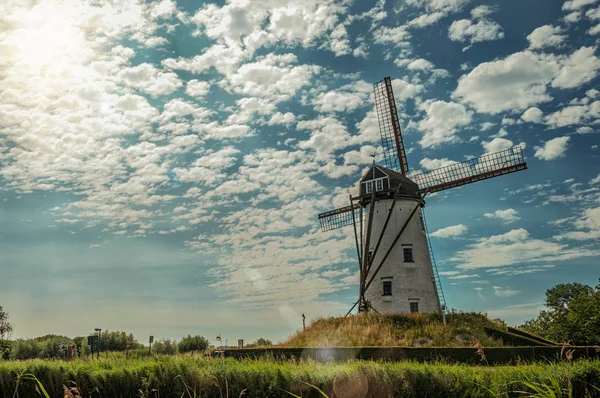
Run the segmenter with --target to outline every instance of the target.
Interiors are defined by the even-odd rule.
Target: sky
[[[358,268],[351,227],[321,233],[317,213],[348,205],[348,195],[372,162],[383,158],[372,93],[374,83],[391,76],[411,173],[422,172],[520,144],[528,164],[528,170],[428,195],[425,214],[448,308],[482,312],[516,325],[535,316],[543,307],[546,289],[560,283],[598,284],[600,247],[600,103],[599,78],[600,0],[478,2],[466,0],[397,0],[389,1],[273,0],[202,3],[196,1],[74,0],[4,0],[0,7],[0,304],[9,313],[17,338],[48,334],[87,335],[97,328],[133,332],[142,343],[149,337],[177,339],[189,334],[250,342],[261,336],[278,342],[302,327],[302,318],[343,315],[357,299]]]

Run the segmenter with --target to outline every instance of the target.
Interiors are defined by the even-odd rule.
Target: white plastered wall
[[[377,311],[387,313],[410,313],[410,302],[418,302],[418,312],[440,312],[440,307],[428,245],[426,233],[423,227],[420,208],[415,213],[401,236],[365,294],[366,298]],[[370,279],[414,208],[419,205],[418,200],[410,198],[398,198],[389,223],[366,281]],[[382,230],[393,199],[376,200],[373,217],[372,232],[370,242],[370,252],[374,250]],[[414,262],[404,262],[403,247],[412,247]],[[383,295],[383,280],[392,281],[392,295]],[[364,242],[366,240],[366,232],[371,204],[366,207]]]

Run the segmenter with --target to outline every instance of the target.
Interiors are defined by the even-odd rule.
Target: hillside
[[[305,332],[300,331],[290,337],[282,343],[278,344],[279,347],[317,347],[378,346],[413,346],[472,347],[477,340],[482,346],[491,347],[504,345],[502,339],[489,337],[484,328],[497,330],[501,335],[507,329],[479,313],[463,313],[447,314],[446,319],[446,326],[443,325],[441,314],[382,314],[368,313],[343,317],[333,317],[316,319],[307,327]]]

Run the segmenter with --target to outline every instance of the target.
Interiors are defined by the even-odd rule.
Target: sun
[[[50,10],[44,7],[43,9],[32,9],[29,13],[22,15],[14,30],[10,32],[3,42],[11,48],[10,55],[13,65],[30,70],[46,71],[50,70],[63,71],[76,64],[81,64],[82,59],[87,57],[90,53],[82,30],[70,23],[70,19],[60,13],[60,9]]]

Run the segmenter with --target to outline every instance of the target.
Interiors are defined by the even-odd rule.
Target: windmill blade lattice
[[[527,169],[527,165],[524,159],[521,148],[518,145],[512,148],[502,151],[484,155],[483,156],[456,163],[437,169],[413,176],[412,180],[418,184],[421,192],[427,192],[432,193],[468,184],[479,181],[522,170]]]
[[[353,223],[352,211],[354,211],[354,217],[357,222],[360,222],[360,212],[361,204],[356,203],[351,206],[348,206],[332,210],[318,215],[318,218],[323,232],[324,232],[354,224]]]
[[[385,79],[374,84],[374,96],[379,125],[384,156],[387,168],[399,172],[403,175],[406,175],[409,169],[403,142],[401,132],[395,101],[390,78],[386,77]]]

